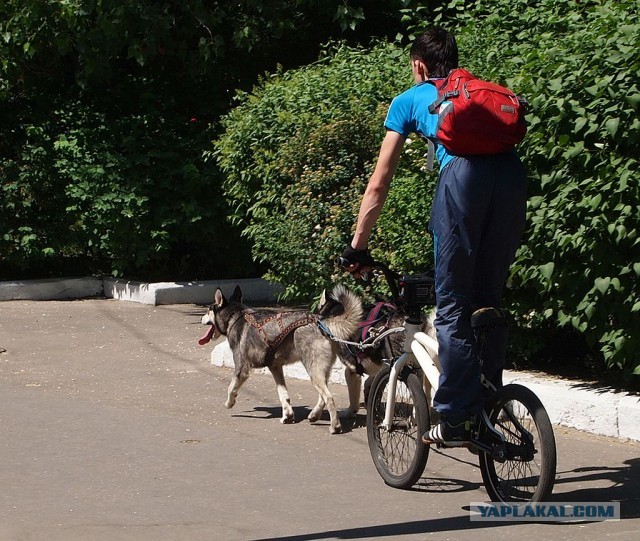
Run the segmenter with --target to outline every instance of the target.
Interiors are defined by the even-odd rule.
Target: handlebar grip
[[[352,264],[352,262],[345,258],[339,255],[336,259],[336,264],[342,268],[344,268],[348,265]],[[365,272],[360,274],[360,279],[365,282],[369,282],[371,277],[369,272]]]

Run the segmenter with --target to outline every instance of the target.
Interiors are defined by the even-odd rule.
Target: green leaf
[[[634,108],[637,109],[640,105],[640,93],[636,93],[631,95],[627,95],[625,98],[628,103]]]
[[[609,287],[611,283],[611,279],[608,277],[604,278],[596,278],[595,281],[595,286],[602,294],[606,293],[606,292]]]
[[[615,136],[618,130],[620,122],[620,118],[614,118],[607,120],[605,124],[605,127],[608,132],[612,137]]]
[[[552,275],[554,271],[555,265],[552,261],[548,263],[540,266],[539,269],[542,276],[548,280],[550,280]]]

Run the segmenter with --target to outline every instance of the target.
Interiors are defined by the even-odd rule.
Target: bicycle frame
[[[406,365],[418,365],[424,377],[425,394],[432,399],[438,387],[441,368],[438,358],[438,344],[436,340],[421,331],[421,325],[405,322],[405,331],[404,353],[394,362],[390,369],[389,388],[384,420],[382,426],[389,431],[392,427],[398,377]],[[433,355],[428,352],[433,351]]]
[[[436,340],[420,330],[422,325],[405,322],[405,333],[404,353],[391,365],[389,380],[389,387],[384,420],[381,427],[387,430],[391,430],[393,426],[393,413],[395,409],[397,382],[400,375],[405,366],[418,364],[419,368],[423,375],[423,383],[425,394],[429,398],[428,403],[432,404],[435,393],[439,385],[439,378],[442,370],[438,357],[438,344]],[[504,454],[501,449],[497,449],[481,441],[474,437],[471,442],[473,446],[487,453],[494,455],[498,458],[503,458]],[[499,443],[504,443],[504,438],[492,425],[484,409],[481,414],[481,421],[488,428],[489,432]],[[482,383],[495,392],[496,388],[482,376]]]

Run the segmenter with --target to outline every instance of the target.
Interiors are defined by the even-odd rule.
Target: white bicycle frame
[[[404,352],[393,364],[390,370],[389,383],[385,415],[381,428],[388,430],[393,429],[393,415],[395,408],[397,383],[399,375],[404,367],[408,364],[415,365],[416,361],[423,374],[423,386],[430,408],[439,385],[439,378],[442,370],[438,355],[438,344],[436,340],[420,330],[422,325],[405,322],[405,333]],[[504,441],[504,436],[496,431],[489,419],[487,413],[483,409],[481,416],[484,423],[498,440]],[[490,389],[495,392],[497,388],[481,374],[481,382]]]
[[[422,324],[413,324],[406,322],[405,327],[404,353],[392,364],[390,372],[388,393],[384,420],[381,427],[390,431],[392,427],[398,377],[404,367],[408,364],[415,365],[416,361],[424,375],[423,382],[425,393],[431,403],[439,384],[439,379],[441,372],[441,367],[438,357],[438,345],[437,341],[420,330]]]

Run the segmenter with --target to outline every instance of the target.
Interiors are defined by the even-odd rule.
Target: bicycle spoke
[[[540,478],[541,466],[537,456],[533,454],[533,459],[528,461],[517,459],[507,460],[503,463],[495,463],[495,470],[501,492],[513,499],[530,499],[538,484]],[[495,428],[502,433],[506,442],[518,447],[525,445],[537,447],[537,431],[534,421],[527,409],[519,402],[513,400],[504,404],[497,418]]]
[[[384,425],[389,389],[389,369],[377,379],[372,388],[372,392],[367,420],[369,446],[376,468],[387,484],[397,488],[407,488],[413,485],[423,472],[429,450],[420,440],[422,433],[429,428],[428,409],[420,381],[413,373],[407,380],[398,380],[392,418],[389,428]]]
[[[417,428],[413,411],[414,407],[409,391],[404,383],[398,382],[396,393],[396,403],[391,430],[382,430],[380,434],[379,449],[381,453],[385,458],[388,468],[393,474],[403,474],[411,464],[414,457],[417,433]],[[383,422],[387,399],[387,393],[385,389],[383,400],[380,404],[379,415],[379,423]]]

